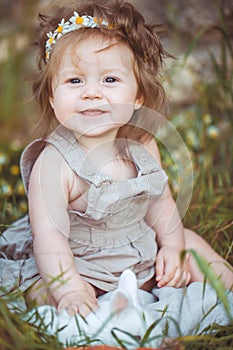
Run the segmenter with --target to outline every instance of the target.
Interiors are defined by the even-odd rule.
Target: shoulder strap
[[[139,168],[140,175],[141,174],[146,174],[157,171],[162,170],[160,166],[156,160],[144,146],[138,143],[134,143],[129,145],[129,151],[134,161]]]
[[[21,157],[20,164],[22,178],[24,185],[26,193],[28,192],[28,187],[30,175],[33,166],[36,160],[43,149],[49,144],[53,145],[63,157],[67,163],[76,174],[81,177],[87,182],[92,183],[96,186],[100,186],[103,182],[109,181],[108,177],[96,171],[95,170],[88,161],[84,151],[79,144],[76,139],[73,133],[69,130],[62,126],[59,126],[56,130],[49,135],[46,139],[37,139],[28,145],[23,152]]]
[[[20,161],[20,167],[22,179],[24,186],[26,194],[28,193],[29,178],[30,178],[31,171],[36,160],[41,152],[45,147],[46,145],[46,141],[41,139],[36,139],[25,148],[21,156]]]

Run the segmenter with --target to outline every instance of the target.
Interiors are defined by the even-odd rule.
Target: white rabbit
[[[222,303],[219,302],[216,293],[211,287],[200,282],[196,282],[189,285],[186,289],[180,288],[165,287],[153,290],[151,294],[137,288],[137,284],[136,277],[132,271],[126,270],[121,275],[118,287],[115,291],[109,292],[98,298],[99,307],[96,312],[92,312],[84,319],[78,314],[74,317],[70,318],[65,310],[59,313],[54,307],[48,306],[40,306],[29,313],[26,318],[29,322],[41,327],[39,328],[50,334],[56,335],[63,345],[75,345],[80,346],[85,345],[91,342],[91,344],[122,345],[128,349],[134,349],[139,347],[140,343],[146,346],[155,347],[160,346],[165,335],[170,338],[174,338],[181,335],[194,334],[206,330],[208,333],[208,326],[213,323],[224,325],[229,323],[229,315],[226,311]],[[225,294],[229,303],[230,312],[233,319],[233,293],[229,292]]]
[[[59,340],[65,345],[85,345],[89,338],[93,343],[102,343],[110,345],[119,345],[117,338],[122,342],[127,344],[127,348],[134,347],[139,343],[136,341],[141,339],[150,325],[154,321],[149,312],[143,312],[143,306],[154,302],[155,300],[152,294],[146,292],[138,289],[135,274],[129,270],[125,270],[121,275],[118,287],[115,291],[106,293],[98,299],[99,308],[95,312],[91,312],[85,319],[78,314],[74,317],[70,318],[64,309],[59,314],[54,307],[48,306],[40,306],[30,316],[30,322],[36,324],[43,322],[47,333],[52,334],[56,334]]]

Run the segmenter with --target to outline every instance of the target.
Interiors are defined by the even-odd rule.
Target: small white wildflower
[[[2,195],[9,196],[13,193],[13,191],[12,186],[7,183],[3,183],[5,184],[2,184],[0,191]]]
[[[220,130],[217,126],[213,125],[212,125],[208,127],[206,131],[207,136],[212,139],[216,139],[218,138],[220,134]]]

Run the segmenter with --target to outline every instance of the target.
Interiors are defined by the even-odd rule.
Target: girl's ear
[[[50,104],[52,108],[53,110],[54,108],[54,100],[53,96],[50,96],[49,99]]]
[[[134,109],[137,110],[141,108],[144,102],[144,98],[142,95],[138,97],[135,101]]]

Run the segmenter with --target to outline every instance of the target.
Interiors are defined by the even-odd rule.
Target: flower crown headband
[[[98,19],[89,15],[79,16],[78,12],[74,11],[73,15],[66,23],[63,17],[61,21],[58,25],[57,29],[53,32],[49,31],[47,34],[48,40],[47,38],[45,49],[45,57],[47,62],[48,62],[53,46],[56,44],[57,40],[67,33],[68,33],[75,30],[86,27],[87,28],[93,28],[100,27],[100,25],[107,27],[109,27],[109,23],[101,19]]]

